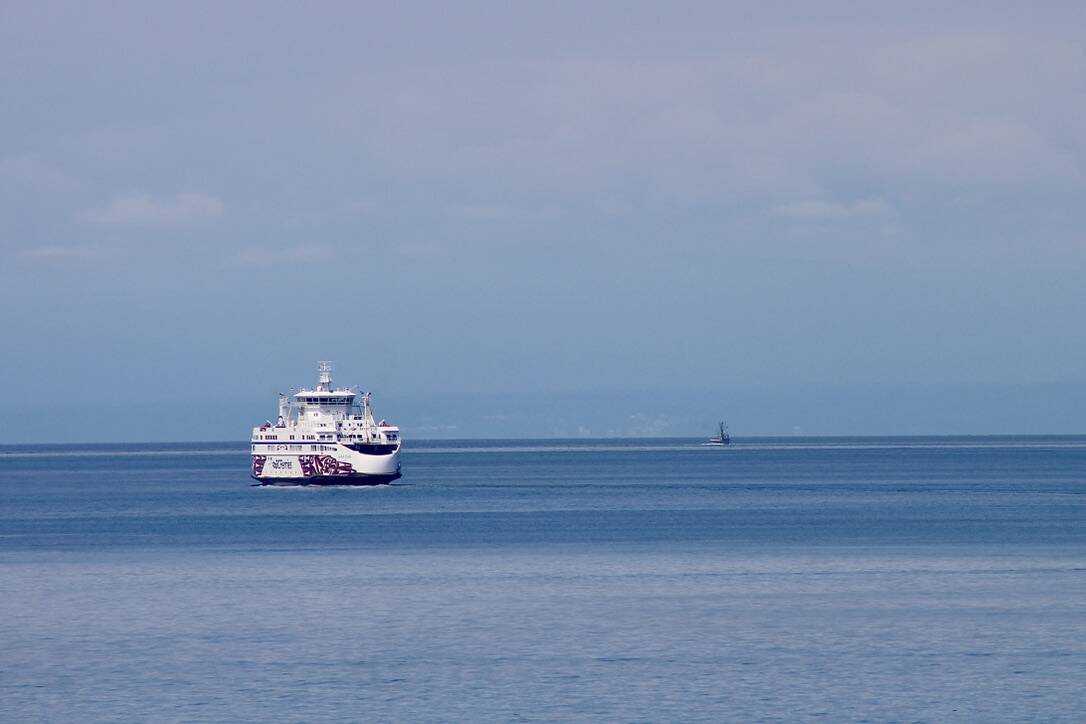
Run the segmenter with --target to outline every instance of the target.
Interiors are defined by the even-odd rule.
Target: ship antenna
[[[332,382],[332,365],[330,361],[321,361],[319,364],[319,385],[318,389],[324,391],[330,391]]]

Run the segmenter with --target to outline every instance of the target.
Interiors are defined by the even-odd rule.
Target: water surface
[[[755,720],[906,721],[1081,720],[1086,651],[1086,437],[743,439],[715,450],[686,440],[417,442],[404,452],[404,478],[395,486],[360,488],[251,488],[245,444],[1,447],[0,457],[0,718],[7,720],[554,720]]]

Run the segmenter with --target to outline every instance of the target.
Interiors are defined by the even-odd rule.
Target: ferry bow
[[[360,393],[350,388],[333,388],[331,363],[321,362],[319,368],[319,383],[315,389],[302,389],[292,395],[280,395],[278,417],[274,424],[269,421],[253,429],[251,441],[251,476],[262,484],[311,485],[374,485],[388,483],[402,477],[399,458],[402,441],[398,426],[374,419],[370,393]]]

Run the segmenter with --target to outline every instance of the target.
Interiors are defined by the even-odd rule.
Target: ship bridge
[[[347,388],[334,389],[332,379],[332,368],[330,362],[321,362],[319,369],[319,383],[315,389],[302,389],[292,396],[299,420],[329,420],[341,421],[350,417],[357,396],[354,390]]]

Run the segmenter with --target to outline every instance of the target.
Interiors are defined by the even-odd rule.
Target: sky
[[[706,435],[725,417],[734,435],[1085,433],[1086,425],[1086,80],[1086,7],[1078,3],[861,3],[466,2],[462,3],[8,3],[0,16],[0,312],[3,439],[13,442],[246,439],[252,425],[275,413],[275,393],[315,382],[317,360],[334,360],[338,381],[373,391],[376,409],[418,437]]]

